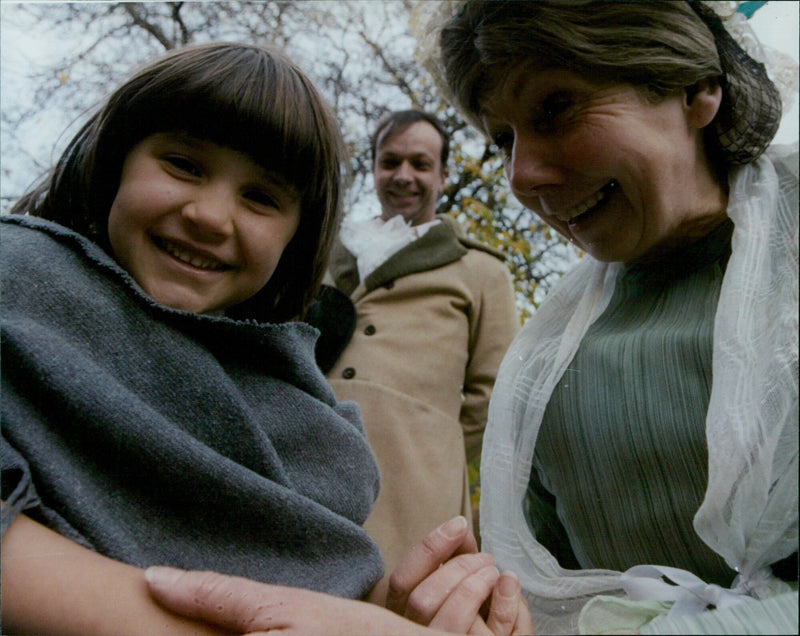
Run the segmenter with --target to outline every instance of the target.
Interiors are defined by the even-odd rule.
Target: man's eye
[[[202,171],[195,161],[181,155],[170,155],[165,157],[165,161],[173,168],[183,173],[189,174],[193,176],[200,176]]]

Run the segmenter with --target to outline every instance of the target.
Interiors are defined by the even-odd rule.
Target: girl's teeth
[[[171,255],[180,261],[185,262],[199,269],[214,270],[220,270],[224,268],[224,265],[218,262],[203,258],[182,250],[175,245],[165,241],[163,244],[164,249]]]

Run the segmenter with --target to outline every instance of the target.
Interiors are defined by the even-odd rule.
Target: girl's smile
[[[177,260],[194,268],[206,271],[221,271],[233,267],[222,262],[215,257],[197,249],[181,245],[177,242],[162,237],[152,236],[152,240],[158,247]]]
[[[114,256],[149,296],[170,307],[200,313],[224,309],[250,298],[266,285],[297,228],[300,215],[299,195],[278,177],[268,173],[246,155],[226,147],[179,133],[157,133],[146,138],[134,147],[124,162],[119,188],[109,216],[108,231]]]

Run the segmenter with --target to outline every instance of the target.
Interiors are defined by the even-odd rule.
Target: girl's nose
[[[559,176],[552,154],[552,150],[547,142],[522,136],[515,136],[511,156],[506,162],[507,177],[511,186],[515,193],[528,194],[535,193],[536,189],[546,185],[551,185],[558,182]]]
[[[189,221],[193,230],[202,237],[224,237],[230,235],[233,230],[233,219],[236,207],[236,196],[232,193],[209,188],[199,193],[184,205],[181,212],[183,218]]]

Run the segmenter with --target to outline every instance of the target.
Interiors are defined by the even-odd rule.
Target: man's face
[[[375,187],[382,211],[381,218],[385,221],[400,214],[414,226],[434,220],[436,205],[444,189],[446,173],[441,164],[442,139],[436,128],[426,121],[419,121],[388,137],[379,136],[377,143],[377,149],[373,172]]]

